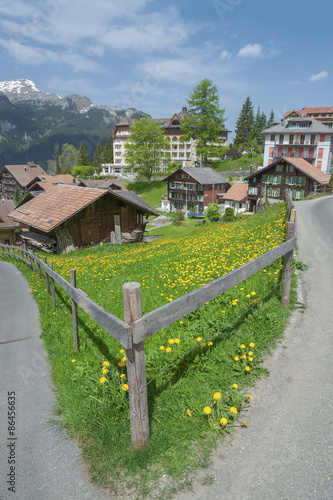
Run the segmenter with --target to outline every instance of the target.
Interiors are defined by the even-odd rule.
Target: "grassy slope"
[[[136,193],[147,203],[154,209],[161,206],[161,196],[167,193],[167,186],[166,182],[162,181],[153,181],[150,185],[146,182],[139,182],[133,181],[133,182],[126,184],[127,189],[134,191]]]
[[[252,163],[258,162],[262,165],[263,158],[261,157],[253,157],[253,161],[252,158],[243,157],[235,160],[228,159],[217,163],[216,170],[221,173],[226,172],[241,171],[245,171],[249,170]]]
[[[153,498],[159,498],[164,487],[169,491],[182,486],[188,473],[206,464],[213,443],[232,427],[222,428],[219,422],[221,417],[227,418],[229,426],[235,419],[229,408],[234,407],[239,411],[247,401],[244,390],[265,373],[259,361],[282,334],[290,310],[280,307],[280,289],[273,288],[281,279],[281,262],[277,262],[183,319],[151,337],[145,342],[147,379],[151,380],[171,362],[176,360],[197,343],[198,347],[148,385],[149,414],[151,438],[149,450],[142,452],[133,451],[130,444],[128,397],[108,374],[106,383],[98,382],[102,374],[101,363],[93,352],[85,337],[93,344],[101,360],[108,360],[112,374],[121,383],[126,382],[126,367],[118,365],[123,355],[117,343],[81,311],[79,315],[80,337],[80,351],[75,355],[72,344],[71,305],[64,293],[57,289],[57,313],[52,314],[50,297],[45,294],[45,285],[24,266],[18,264],[31,283],[31,290],[39,305],[44,338],[52,366],[52,375],[58,389],[58,412],[67,431],[79,440],[94,479],[115,492],[136,491],[135,499],[151,492]],[[70,268],[77,267],[78,285],[91,297],[122,319],[121,283],[128,281],[139,281],[142,287],[143,313],[147,312],[227,272],[282,241],[285,227],[281,220],[281,205],[252,218],[225,226],[215,225],[199,227],[193,236],[175,240],[168,239],[147,245],[100,246],[54,257],[55,270],[68,278]],[[164,473],[169,479],[161,490],[154,489]],[[264,300],[254,305],[254,300],[271,292]],[[198,338],[207,339],[205,346],[193,341]],[[212,408],[212,415],[205,415],[203,407]],[[215,392],[221,393],[221,400],[212,399]],[[248,359],[234,361],[244,353]],[[253,352],[253,362],[248,354],[250,348]],[[179,344],[168,342],[177,337]],[[238,383],[237,390],[231,386]]]

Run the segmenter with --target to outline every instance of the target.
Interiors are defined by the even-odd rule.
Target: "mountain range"
[[[62,97],[55,94],[43,92],[29,79],[0,81],[0,171],[4,164],[18,164],[33,161],[40,164],[43,168],[47,168],[57,154],[61,154],[61,146],[66,143],[73,144],[78,150],[82,142],[85,145],[92,159],[97,143],[105,144],[116,123],[126,118],[136,118],[147,114],[132,108],[124,109],[110,105],[94,105],[89,98],[83,95],[72,94]]]

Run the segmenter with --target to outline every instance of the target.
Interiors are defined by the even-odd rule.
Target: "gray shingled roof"
[[[151,207],[140,197],[134,192],[132,191],[118,191],[110,190],[111,193],[116,197],[123,200],[135,205],[147,212],[147,213],[158,216],[159,214]]]
[[[289,133],[300,134],[300,133],[304,134],[308,133],[315,134],[313,133],[333,134],[333,130],[328,127],[320,122],[312,118],[308,117],[301,118],[292,118],[289,120],[271,127],[262,131],[265,134],[270,134]],[[307,128],[294,127],[290,126],[293,121],[293,123],[306,122],[311,122],[309,127]]]

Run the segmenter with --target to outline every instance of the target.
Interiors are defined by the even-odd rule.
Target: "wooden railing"
[[[286,242],[269,251],[223,276],[161,307],[142,316],[141,295],[141,285],[137,283],[127,283],[123,285],[124,322],[94,302],[81,290],[76,288],[75,268],[71,270],[71,284],[54,271],[52,261],[48,267],[45,256],[42,261],[33,252],[16,247],[0,244],[2,255],[16,258],[28,265],[36,273],[36,266],[41,280],[44,269],[47,292],[50,293],[49,279],[51,283],[52,305],[55,309],[55,297],[54,282],[58,283],[72,299],[74,349],[78,350],[76,304],[86,312],[124,347],[126,351],[129,392],[132,446],[136,448],[147,448],[149,444],[149,429],[144,340],[159,331],[197,309],[248,278],[283,256],[285,256],[283,285],[281,302],[283,306],[288,305],[290,294],[293,250],[296,246],[296,211],[292,207],[292,201],[290,195],[287,199],[287,229]]]

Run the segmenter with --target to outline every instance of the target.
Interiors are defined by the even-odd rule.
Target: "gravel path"
[[[80,459],[79,450],[75,442],[69,440],[65,433],[58,434],[55,428],[45,423],[53,416],[52,408],[55,401],[50,374],[50,369],[42,341],[39,337],[41,332],[38,320],[38,310],[35,302],[29,292],[29,284],[13,264],[0,261],[0,420],[0,500],[104,500],[111,498],[91,485],[88,480],[85,468]],[[10,424],[15,423],[15,430],[8,426],[8,403],[15,403],[15,420],[10,420]],[[15,398],[8,401],[8,393]]]
[[[283,340],[265,363],[270,372],[270,377],[259,381],[252,393],[251,407],[242,417],[248,421],[248,429],[238,427],[232,436],[227,438],[213,455],[210,468],[198,472],[193,483],[193,492],[180,493],[172,500],[276,500],[333,499],[333,494],[332,389],[333,375],[331,354],[332,348],[333,264],[333,197],[297,203],[298,237],[299,250],[297,259],[309,266],[308,270],[301,273],[301,283],[299,301],[306,305],[304,312],[300,309],[293,314]]]

